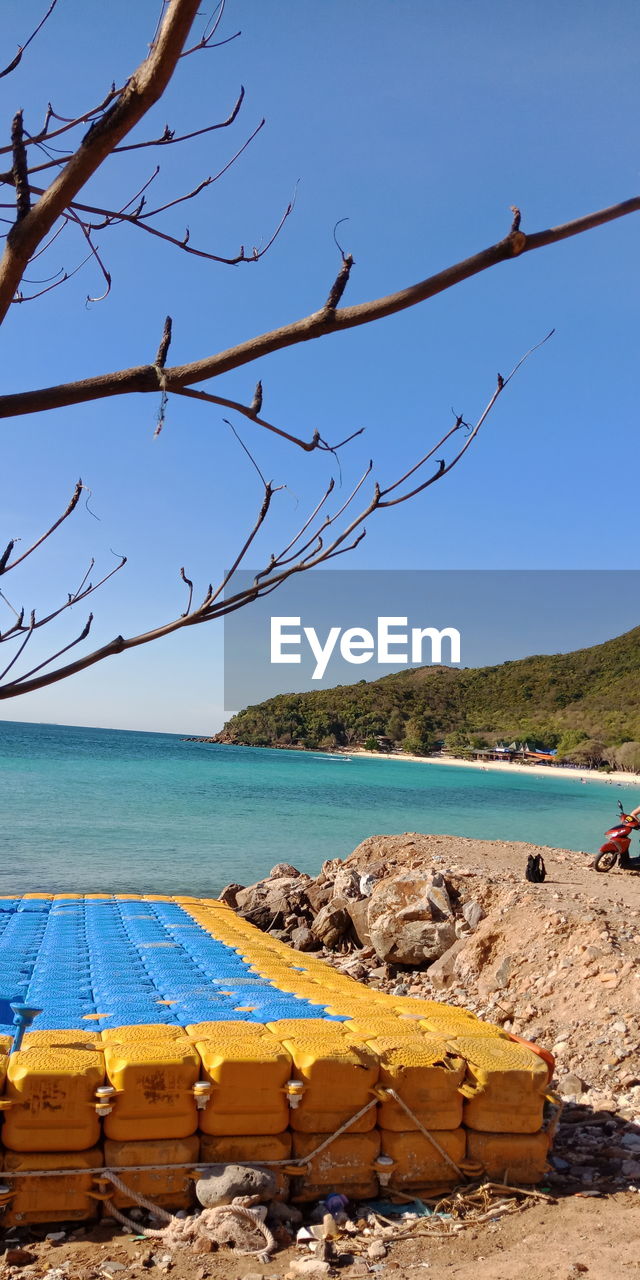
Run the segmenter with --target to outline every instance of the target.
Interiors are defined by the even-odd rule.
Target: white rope
[[[240,1204],[233,1203],[204,1209],[199,1215],[181,1219],[176,1217],[153,1203],[117,1178],[112,1176],[111,1180],[116,1188],[124,1192],[139,1205],[167,1221],[167,1227],[155,1229],[142,1226],[125,1215],[109,1201],[104,1202],[106,1212],[133,1232],[146,1237],[163,1241],[168,1245],[186,1244],[199,1236],[221,1243],[217,1238],[216,1224],[224,1225],[222,1221],[225,1216],[250,1226],[251,1230],[260,1232],[264,1239],[264,1246],[259,1249],[234,1249],[237,1256],[253,1256],[266,1263],[276,1248],[275,1238],[258,1212]]]
[[[146,1209],[162,1220],[170,1224],[174,1219],[173,1215],[151,1201],[125,1183],[113,1171],[100,1171],[99,1177],[108,1180],[118,1190],[133,1199],[141,1207]]]

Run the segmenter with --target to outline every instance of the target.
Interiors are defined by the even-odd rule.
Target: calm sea
[[[230,880],[251,883],[279,861],[293,862],[299,869],[315,873],[326,857],[347,856],[362,839],[372,834],[417,831],[525,841],[590,852],[600,846],[602,832],[615,821],[617,799],[630,793],[597,780],[582,786],[575,777],[512,775],[421,763],[356,759],[185,742],[177,736],[0,721],[0,893],[27,892],[115,891],[212,894]]]

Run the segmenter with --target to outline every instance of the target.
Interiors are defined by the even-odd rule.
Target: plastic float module
[[[193,1202],[193,1174],[199,1164],[244,1161],[271,1165],[278,1174],[282,1194],[303,1202],[338,1189],[355,1199],[375,1195],[380,1189],[426,1193],[452,1186],[475,1172],[528,1184],[543,1178],[553,1129],[549,1058],[463,1010],[432,1001],[395,997],[374,991],[257,930],[217,900],[147,895],[31,895],[0,900],[0,1012],[15,1003],[41,1010],[16,1051],[14,1021],[0,1022],[0,1108],[2,1112],[2,1225],[91,1219],[107,1197],[120,1209],[136,1201],[100,1178],[100,1168],[115,1169],[126,1186],[168,1209],[188,1208]]]

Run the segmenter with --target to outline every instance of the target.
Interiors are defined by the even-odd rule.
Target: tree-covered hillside
[[[229,720],[215,740],[255,746],[293,746],[316,749],[353,746],[383,735],[406,750],[426,755],[442,740],[454,753],[475,746],[493,746],[497,740],[525,740],[543,747],[557,747],[560,754],[597,762],[599,748],[601,757],[633,769],[636,754],[640,765],[640,742],[640,627],[603,644],[568,654],[535,656],[490,667],[463,670],[443,667],[414,668],[370,682],[303,693],[284,694],[245,709]]]

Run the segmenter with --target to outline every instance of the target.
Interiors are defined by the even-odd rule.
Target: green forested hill
[[[305,693],[280,695],[242,711],[228,722],[216,740],[258,746],[297,746],[317,749],[354,745],[381,734],[408,750],[426,754],[443,739],[448,749],[463,751],[470,746],[494,745],[497,740],[526,740],[539,746],[556,747],[562,755],[597,759],[599,745],[611,748],[600,756],[632,768],[631,757],[640,741],[640,627],[601,645],[567,654],[535,656],[490,667],[463,670],[443,667],[418,667],[377,680]]]

